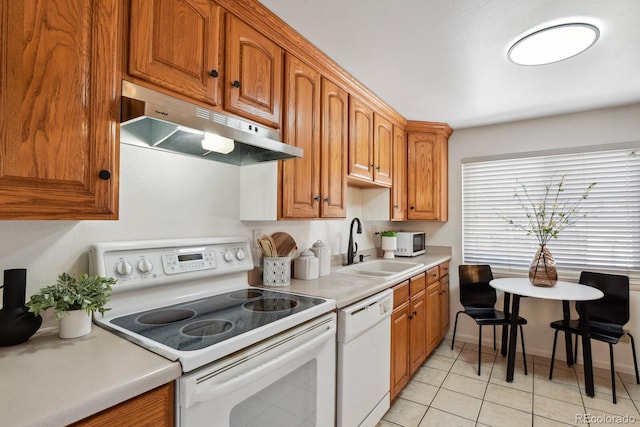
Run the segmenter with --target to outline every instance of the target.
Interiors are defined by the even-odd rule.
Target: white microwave
[[[403,256],[410,257],[420,255],[426,253],[426,237],[425,232],[397,232],[396,239],[397,237],[397,247],[395,251],[395,256]]]

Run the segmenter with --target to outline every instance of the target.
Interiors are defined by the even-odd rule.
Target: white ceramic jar
[[[315,257],[314,253],[311,250],[307,249],[300,254],[294,261],[294,275],[295,279],[310,280],[318,278],[319,274],[319,259]]]
[[[311,249],[319,260],[319,276],[325,276],[330,274],[331,266],[330,251],[322,241],[318,239],[313,245]]]

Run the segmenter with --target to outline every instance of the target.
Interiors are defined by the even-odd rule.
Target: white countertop
[[[308,280],[291,279],[290,286],[275,287],[271,289],[287,291],[326,298],[334,299],[339,309],[347,306],[377,293],[418,274],[451,259],[451,253],[450,248],[438,247],[436,248],[427,248],[426,254],[414,257],[396,257],[392,261],[407,262],[405,261],[423,263],[424,267],[407,274],[390,278],[370,276],[362,276],[337,272],[341,267],[332,268],[332,273],[327,276],[322,276],[316,279]],[[371,259],[367,258],[360,264],[364,269]]]
[[[179,362],[172,362],[94,325],[91,333],[83,337],[72,339],[60,339],[54,322],[54,326],[43,327],[24,344],[0,348],[0,426],[20,427],[25,426],[63,426],[79,420],[172,381],[182,375]]]

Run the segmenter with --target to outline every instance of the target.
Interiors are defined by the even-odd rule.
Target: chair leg
[[[496,325],[493,325],[493,350],[496,351]]]
[[[520,329],[520,333],[522,349],[523,356],[524,370],[525,375],[528,375],[527,366],[526,355],[525,350],[524,337],[523,328],[521,324],[519,325]]]
[[[479,332],[478,351],[478,376],[482,375],[481,374],[481,355],[482,335],[482,327],[483,326],[479,325]]]
[[[633,336],[631,334],[627,333],[627,334],[630,338],[633,357],[635,370],[636,380],[637,384],[640,384],[640,376],[639,376],[637,360],[636,353],[635,344]]]
[[[616,404],[616,395],[615,378],[614,357],[613,349],[613,345],[609,342],[610,361],[611,379],[612,387],[613,399],[613,403]]]
[[[555,329],[552,353],[549,375],[549,381],[550,379],[551,381],[553,372],[555,357],[556,350],[557,338],[559,330]]]
[[[575,339],[574,354],[574,359],[573,357],[574,364],[577,363],[578,355],[578,347],[580,339],[580,335],[575,335]],[[573,338],[573,335],[572,336]]]
[[[459,314],[463,313],[463,311],[458,311],[456,314],[454,326],[452,341],[451,345],[451,349],[453,350],[455,339],[456,332],[458,319]]]

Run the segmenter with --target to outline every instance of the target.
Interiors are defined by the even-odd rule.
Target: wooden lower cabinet
[[[80,426],[85,427],[126,425],[127,426],[148,426],[158,427],[165,426],[169,427],[174,425],[175,388],[173,382],[171,382],[105,410],[99,413],[72,424],[73,427]]]
[[[433,351],[442,340],[449,326],[449,296],[448,261],[397,285],[393,288],[394,292],[394,308],[391,319],[391,385],[390,396],[392,401],[404,387],[429,354]]]

